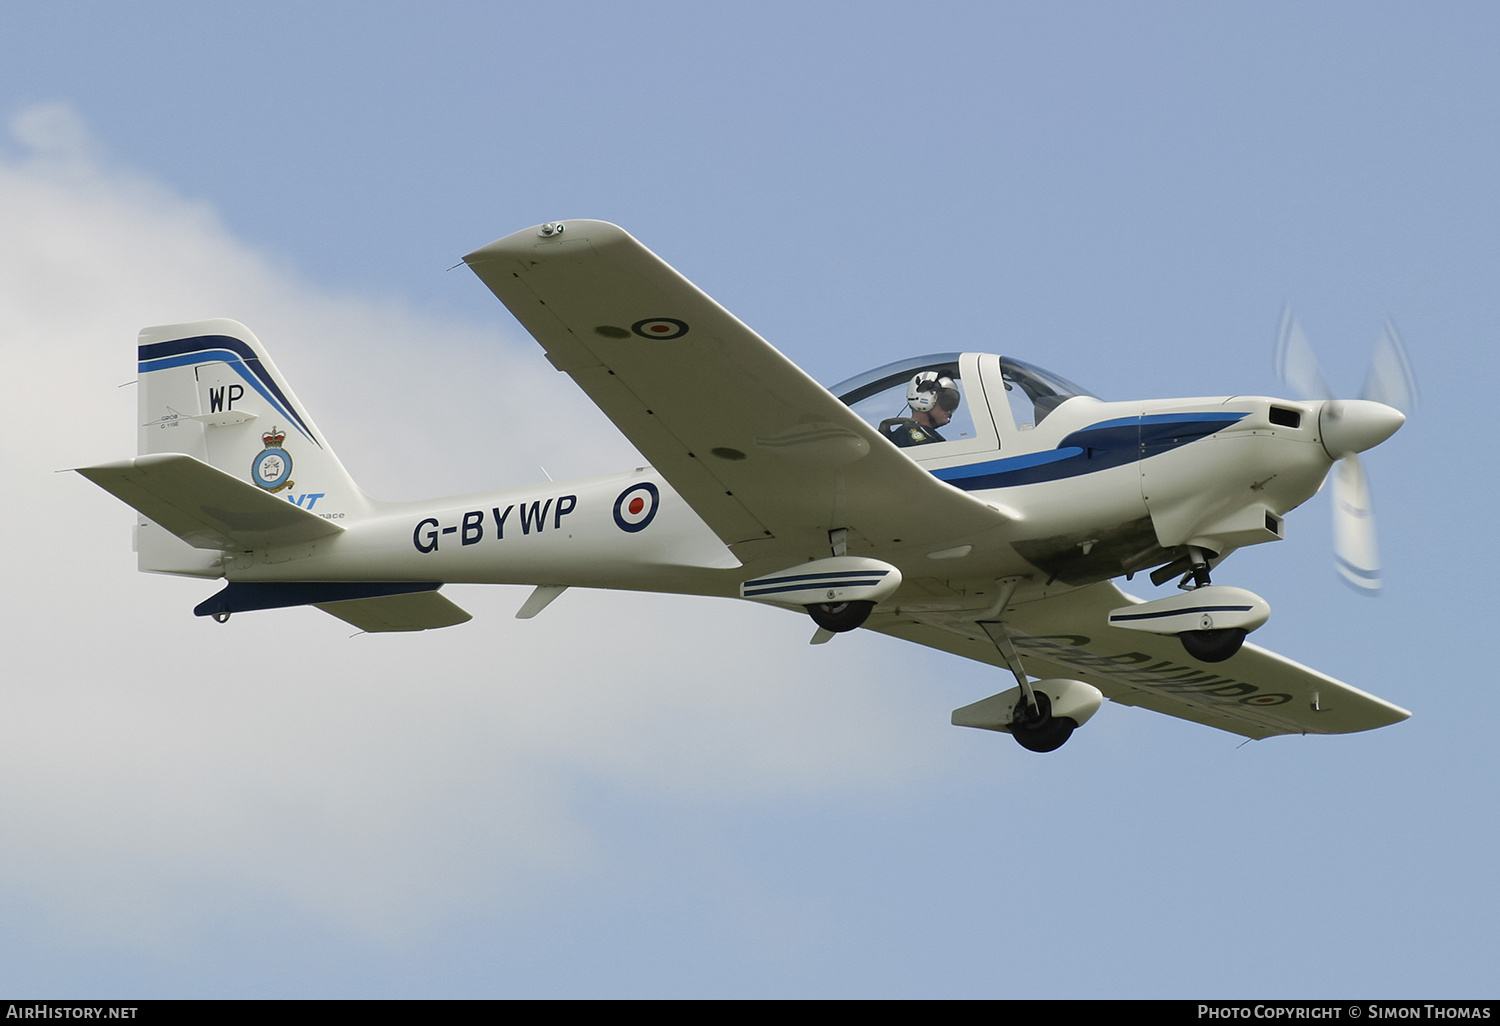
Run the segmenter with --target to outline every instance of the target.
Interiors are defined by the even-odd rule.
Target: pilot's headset
[[[953,379],[931,370],[918,373],[910,382],[907,393],[907,402],[913,412],[929,412],[935,407],[940,407],[951,415],[960,405],[960,394]]]

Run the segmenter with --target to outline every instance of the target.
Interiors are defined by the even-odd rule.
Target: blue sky
[[[198,4],[14,5],[0,48],[0,341],[10,563],[0,733],[0,992],[44,996],[1469,996],[1491,992],[1497,947],[1495,693],[1488,669],[1494,475],[1469,447],[1497,380],[1497,13],[1486,4],[780,5],[251,4],[224,13]],[[619,222],[824,382],[913,353],[964,348],[1011,353],[1073,378],[1105,398],[1276,392],[1270,353],[1282,303],[1293,304],[1336,389],[1353,394],[1386,315],[1404,332],[1425,402],[1401,433],[1369,456],[1386,566],[1386,595],[1367,601],[1334,578],[1325,495],[1288,518],[1288,540],[1235,554],[1214,579],[1258,590],[1274,608],[1257,641],[1413,710],[1411,721],[1370,734],[1260,742],[1109,705],[1060,752],[1038,758],[1000,736],[948,726],[949,710],[1009,686],[990,669],[869,635],[809,649],[804,620],[726,602],[571,592],[532,622],[512,620],[524,590],[455,589],[473,623],[416,637],[360,638],[312,609],[251,614],[220,627],[189,615],[207,585],[135,574],[124,508],[63,468],[130,455],[134,334],[142,325],[226,315],[254,328],[364,488],[382,498],[413,498],[628,467],[632,451],[457,258],[527,224],[573,216]],[[538,389],[557,400],[544,418],[516,403]]]

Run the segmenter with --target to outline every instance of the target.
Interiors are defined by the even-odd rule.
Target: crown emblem
[[[271,432],[262,435],[262,437],[265,448],[280,448],[286,437],[285,432],[274,426]]]

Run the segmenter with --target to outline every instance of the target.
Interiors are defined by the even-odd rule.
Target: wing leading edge
[[[829,529],[851,528],[850,545],[937,542],[976,536],[1004,525],[1007,515],[925,472],[783,355],[622,229],[600,221],[567,221],[562,232],[528,228],[465,256],[466,263],[541,343],[554,366],[570,375],[744,563],[760,557],[826,555]]]

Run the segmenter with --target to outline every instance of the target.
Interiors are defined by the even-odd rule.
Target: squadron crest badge
[[[272,431],[261,436],[265,447],[255,457],[252,463],[251,476],[253,483],[273,494],[293,486],[291,476],[293,463],[290,455],[282,446],[286,435],[277,427],[273,427]]]

